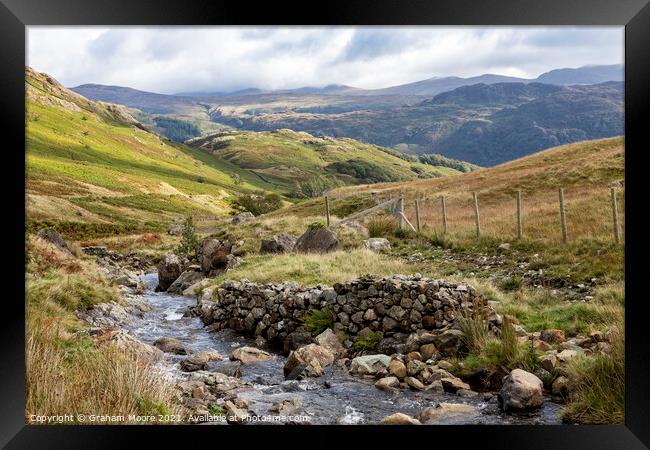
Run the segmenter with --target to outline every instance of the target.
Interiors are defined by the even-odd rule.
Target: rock
[[[239,378],[241,377],[241,368],[242,364],[241,361],[230,361],[228,362],[223,362],[218,365],[214,370],[215,372],[220,373],[226,375],[230,377]]]
[[[250,212],[246,211],[239,215],[232,218],[231,222],[235,224],[250,221],[255,219],[255,216]]]
[[[463,389],[459,389],[456,393],[458,396],[466,398],[473,398],[478,396],[479,394],[476,392],[471,390]]]
[[[334,363],[334,355],[326,348],[317,344],[310,344],[293,351],[289,356],[284,367],[284,373],[285,377],[297,368],[305,367],[302,370],[305,375],[313,377],[320,376],[324,373],[324,368]]]
[[[172,284],[182,273],[182,268],[180,260],[175,254],[170,254],[165,256],[160,262],[158,266],[158,286],[156,287],[156,291],[166,291]]]
[[[328,350],[337,358],[343,357],[345,355],[346,351],[336,335],[334,334],[332,330],[328,328],[314,339],[317,344],[323,347]]]
[[[216,361],[220,361],[223,360],[223,356],[219,353],[215,351],[207,350],[209,351],[203,351],[195,353],[195,357],[196,356],[203,358],[206,358],[208,362]]]
[[[69,255],[73,255],[71,250],[67,243],[62,237],[59,233],[51,229],[42,229],[36,234],[41,238],[49,242],[54,245],[61,250],[69,254]]]
[[[200,272],[187,270],[181,273],[179,277],[170,285],[166,291],[170,293],[178,294],[182,294],[188,288],[204,279],[204,275]]]
[[[178,222],[174,222],[169,225],[167,233],[168,232],[169,235],[177,236],[181,236],[183,234],[184,230],[184,225]]]
[[[190,372],[207,369],[207,365],[209,361],[208,355],[204,354],[195,354],[186,358],[180,362],[181,371]]]
[[[229,401],[225,401],[223,406],[226,413],[226,419],[228,423],[232,423],[237,424],[242,423],[248,420],[250,416],[247,411],[243,409],[236,406],[233,401],[227,400]]]
[[[383,238],[370,238],[362,242],[364,243],[364,247],[372,251],[377,252],[386,251],[391,249],[391,244],[387,239]]]
[[[499,404],[504,411],[517,411],[533,409],[541,406],[544,400],[543,395],[543,384],[541,380],[533,374],[520,369],[514,369],[504,379],[503,387],[498,395]]]
[[[444,356],[454,356],[459,351],[462,346],[464,335],[462,331],[454,329],[449,329],[434,337],[433,342],[437,350]]]
[[[359,235],[359,236],[368,237],[369,232],[368,232],[367,228],[360,223],[355,221],[349,221],[340,225],[341,228],[345,230],[349,230]]]
[[[426,408],[419,414],[419,420],[424,424],[449,424],[466,423],[468,419],[478,417],[480,414],[479,410],[474,406],[462,403],[440,403],[435,406]]]
[[[99,345],[111,343],[121,350],[136,354],[141,357],[148,358],[152,360],[156,360],[162,356],[162,351],[156,347],[145,343],[132,336],[125,331],[113,329],[102,329],[98,334],[93,336],[95,343]]]
[[[446,371],[453,369],[454,365],[450,362],[446,360],[440,360],[442,361],[438,361],[437,366],[441,369],[448,370]]]
[[[296,238],[290,235],[285,233],[280,233],[282,234],[275,235],[261,241],[260,253],[287,253],[293,251],[294,247],[296,243]]]
[[[201,266],[201,270],[207,275],[212,276],[225,272],[229,268],[238,263],[236,259],[232,254],[233,244],[228,241],[220,241],[216,239],[209,238],[201,241],[197,247],[197,255]]]
[[[325,227],[309,229],[301,236],[297,240],[294,248],[296,252],[309,253],[324,253],[334,251],[339,249],[340,245],[337,234]]]
[[[288,399],[273,403],[269,410],[270,412],[274,412],[279,414],[287,416],[291,415],[295,415],[301,411],[302,407],[302,402],[299,397],[292,397]]]
[[[567,377],[563,376],[559,376],[553,381],[551,391],[554,396],[564,398],[568,397],[569,389],[569,381]]]
[[[312,335],[305,331],[294,331],[288,335],[284,343],[284,352],[288,354],[290,352],[312,343]]]
[[[380,379],[375,383],[375,387],[376,387],[382,390],[393,391],[398,388],[399,388],[400,382],[398,378],[394,376],[385,377]]]
[[[426,391],[431,391],[439,393],[443,393],[444,392],[444,388],[440,380],[437,380],[432,382],[427,386],[425,388]]]
[[[504,250],[509,250],[511,248],[511,244],[509,243],[503,243],[499,245],[498,248]]]
[[[381,425],[421,425],[420,421],[405,414],[401,413],[396,413],[385,417],[378,423]]]
[[[188,354],[187,350],[183,344],[177,339],[173,338],[164,337],[156,340],[153,344],[155,347],[166,353],[171,353],[181,355],[186,355]]]
[[[553,354],[546,354],[539,357],[538,360],[543,368],[549,372],[553,372],[553,371],[557,365],[558,361],[558,358]]]
[[[464,382],[460,379],[456,377],[447,377],[439,379],[445,392],[456,393],[460,389],[470,390],[471,389],[470,385]]]
[[[431,344],[426,344],[421,346],[420,348],[420,352],[424,361],[428,360],[438,353],[437,349],[433,343],[429,343]]]
[[[540,335],[540,339],[550,344],[558,344],[563,342],[566,340],[564,331],[557,329],[547,329],[542,331]]]
[[[389,373],[394,376],[400,379],[404,379],[407,375],[407,369],[405,364],[397,359],[391,359],[388,368]]]
[[[536,350],[544,351],[545,352],[551,350],[552,350],[552,346],[548,343],[540,339],[534,339],[533,342],[533,348]]]
[[[550,372],[543,368],[540,368],[535,371],[535,376],[536,376],[541,380],[542,380],[544,387],[548,389],[551,387],[553,380],[554,382],[553,376]]]
[[[417,376],[420,372],[426,368],[426,364],[420,360],[414,359],[409,361],[406,363],[407,373],[410,376]]]
[[[557,357],[560,361],[565,363],[567,362],[578,355],[578,351],[574,350],[570,350],[566,349],[568,350],[564,350],[557,355]]]
[[[386,374],[391,360],[390,356],[381,354],[377,354],[373,355],[360,356],[353,359],[351,365],[351,372],[362,375],[377,375]]]
[[[245,346],[236,349],[231,352],[229,356],[230,360],[235,360],[240,361],[244,364],[249,364],[259,362],[267,361],[273,358],[269,353],[254,347]]]
[[[415,390],[424,390],[425,388],[424,384],[421,381],[414,377],[410,376],[409,376],[404,379],[404,380],[408,386]]]

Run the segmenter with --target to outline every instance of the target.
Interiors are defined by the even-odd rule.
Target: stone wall
[[[397,276],[358,279],[331,287],[321,286],[306,288],[293,282],[261,285],[244,280],[238,281],[226,281],[214,295],[215,301],[199,304],[199,312],[204,323],[217,330],[229,328],[246,335],[263,337],[269,341],[285,341],[289,334],[297,330],[302,324],[301,320],[307,310],[329,308],[335,315],[334,332],[344,332],[352,342],[360,332],[365,333],[369,330],[382,332],[384,337],[415,332],[422,330],[437,330],[447,328],[452,325],[461,308],[473,309],[487,307],[487,302],[484,296],[469,285],[412,276]]]

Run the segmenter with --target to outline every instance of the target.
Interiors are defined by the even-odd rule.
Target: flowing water
[[[479,411],[478,415],[450,417],[445,420],[444,424],[559,424],[560,406],[547,399],[543,407],[537,411],[524,414],[505,414],[499,411],[496,396],[487,402],[482,395],[474,398],[462,398],[454,394],[416,391],[401,389],[397,395],[374,388],[374,381],[352,376],[343,368],[327,367],[325,375],[319,378],[297,381],[285,381],[282,369],[287,358],[278,353],[269,361],[241,366],[241,379],[250,383],[250,387],[243,388],[237,392],[239,397],[252,400],[249,410],[261,416],[268,416],[271,404],[292,397],[299,397],[303,405],[302,416],[307,416],[311,424],[375,424],[385,416],[398,412],[416,416],[425,408],[442,402],[451,403],[465,403],[475,406]],[[142,341],[150,344],[160,337],[171,337],[179,339],[191,351],[215,350],[226,357],[235,348],[245,345],[254,345],[254,341],[237,335],[230,331],[211,332],[204,328],[200,318],[183,316],[188,308],[197,304],[194,298],[154,292],[157,281],[157,273],[142,276],[147,285],[144,296],[153,308],[130,327],[130,331]],[[177,364],[184,356],[166,355],[174,364],[177,377],[186,377]],[[209,370],[215,370],[221,365],[231,364],[226,360],[210,363]]]

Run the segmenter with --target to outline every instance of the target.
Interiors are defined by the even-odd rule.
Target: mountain
[[[624,81],[624,70],[623,65],[619,64],[614,65],[592,66],[588,66],[577,68],[568,68],[552,70],[541,75],[536,79],[537,82],[553,84],[596,84],[611,81]]]
[[[481,83],[487,84],[511,82],[522,82],[529,81],[521,78],[489,74],[485,74],[479,76],[466,78],[456,77],[451,77],[433,78],[412,83],[389,87],[381,89],[369,90],[364,91],[363,94],[368,95],[408,95],[431,96],[463,86]]]
[[[292,197],[312,197],[332,188],[346,185],[408,180],[457,174],[463,167],[451,168],[452,164],[441,162],[437,166],[402,157],[398,152],[346,138],[317,137],[304,132],[296,132],[286,128],[272,131],[258,132],[242,131],[226,132],[188,140],[187,144],[257,175],[267,183],[274,185],[278,191]]]

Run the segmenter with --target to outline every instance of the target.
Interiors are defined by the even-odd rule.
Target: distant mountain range
[[[552,70],[532,80],[489,74],[468,78],[455,77],[435,78],[383,89],[365,90],[343,85],[267,91],[252,88],[228,93],[209,92],[168,95],[146,92],[124,87],[87,84],[71,89],[90,99],[126,105],[142,123],[155,125],[156,131],[175,139],[185,139],[228,130],[270,131],[283,128],[307,132],[316,136],[347,137],[416,154],[434,153],[484,166],[490,166],[552,146],[588,139],[613,136],[623,133],[623,65],[610,65]]]

